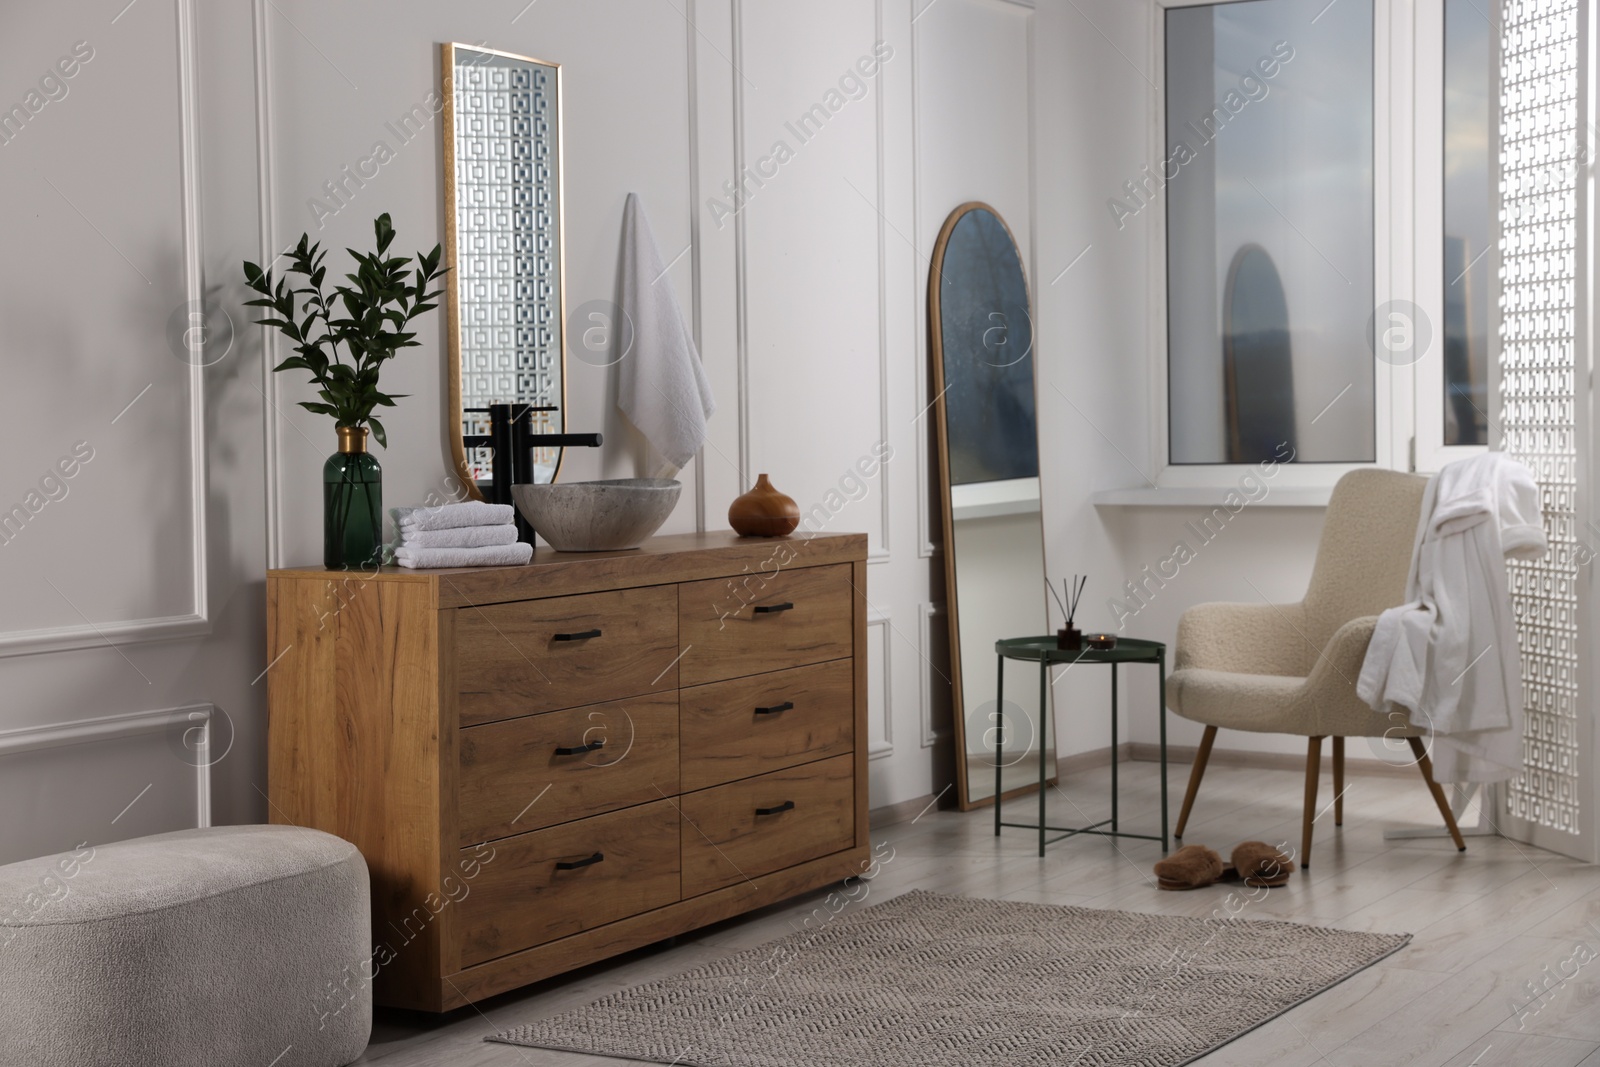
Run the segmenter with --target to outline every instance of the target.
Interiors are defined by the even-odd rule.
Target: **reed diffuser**
[[[1065,619],[1065,626],[1057,631],[1057,645],[1059,650],[1081,651],[1083,647],[1083,634],[1074,624],[1075,616],[1087,578],[1075,574],[1070,582],[1064,581],[1062,594],[1057,594],[1053,586],[1047,581],[1047,587],[1055,598]]]

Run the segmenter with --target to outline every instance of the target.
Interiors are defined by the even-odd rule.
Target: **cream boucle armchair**
[[[1342,476],[1333,491],[1306,598],[1291,605],[1208,603],[1188,609],[1179,621],[1174,672],[1167,678],[1167,702],[1173,712],[1205,726],[1174,836],[1182,837],[1219,728],[1308,736],[1301,867],[1309,866],[1323,739],[1332,736],[1335,825],[1342,825],[1345,737],[1405,737],[1458,849],[1466,848],[1442,789],[1435,783],[1419,730],[1411,724],[1404,710],[1378,714],[1357,696],[1355,684],[1379,613],[1403,602],[1426,478],[1365,468]]]

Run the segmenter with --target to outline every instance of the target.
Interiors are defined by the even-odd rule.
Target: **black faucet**
[[[532,413],[560,410],[555,407],[536,407],[528,404],[497,403],[481,408],[465,408],[464,413],[488,414],[491,432],[487,435],[463,435],[464,448],[490,448],[493,453],[490,485],[485,496],[490,503],[514,505],[511,485],[533,483],[533,449],[548,447],[600,447],[603,442],[603,434],[535,433],[531,431]],[[534,545],[534,529],[517,509],[515,519],[521,541]]]

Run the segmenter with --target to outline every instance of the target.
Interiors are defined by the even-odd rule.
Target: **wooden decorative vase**
[[[759,537],[776,537],[789,535],[796,529],[800,520],[800,510],[795,501],[771,486],[767,473],[759,474],[756,485],[748,492],[735,499],[729,509],[728,520],[731,527],[742,536]]]

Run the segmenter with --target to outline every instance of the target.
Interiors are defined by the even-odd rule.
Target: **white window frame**
[[[1442,242],[1442,142],[1443,0],[1374,0],[1373,154],[1374,176],[1374,305],[1393,299],[1413,300],[1436,324],[1428,352],[1413,366],[1399,367],[1375,360],[1374,463],[1296,463],[1279,466],[1273,486],[1292,492],[1276,494],[1284,505],[1319,503],[1343,473],[1367,467],[1430,471],[1452,458],[1481,451],[1483,446],[1443,447]],[[1147,341],[1151,390],[1150,447],[1155,469],[1156,489],[1099,493],[1099,503],[1190,503],[1234,489],[1251,464],[1171,464],[1169,452],[1167,278],[1167,197],[1159,196],[1155,202],[1148,255],[1151,304]],[[1165,14],[1168,9],[1246,0],[1150,0],[1153,18],[1150,60],[1161,87],[1153,96],[1147,155],[1159,161],[1165,155]],[[1491,366],[1497,356],[1496,317],[1491,306]],[[1419,49],[1419,42],[1428,42],[1425,57]]]
[[[1411,469],[1432,474],[1449,462],[1486,451],[1486,446],[1445,446],[1444,372],[1443,159],[1444,0],[1415,0],[1415,85],[1439,87],[1440,91],[1419,93],[1416,103],[1417,129],[1414,162],[1417,176],[1415,234],[1416,302],[1434,325],[1434,343],[1417,363],[1411,381],[1415,444]],[[1491,19],[1490,142],[1491,191],[1498,188],[1499,153],[1498,76],[1499,3],[1486,3]],[[1498,269],[1489,270],[1490,286],[1485,295],[1489,307],[1487,369],[1491,398],[1499,358]],[[1498,221],[1490,218],[1490,264],[1498,264]],[[1490,441],[1497,440],[1492,399],[1486,411]]]

